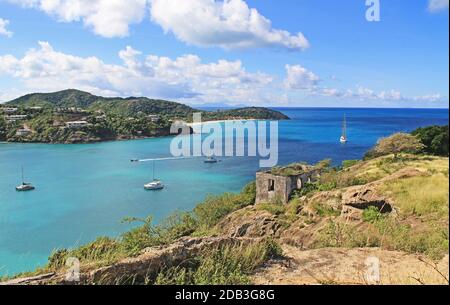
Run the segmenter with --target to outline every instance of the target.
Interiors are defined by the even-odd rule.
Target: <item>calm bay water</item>
[[[253,180],[255,172],[259,169],[258,159],[246,157],[240,158],[224,158],[220,163],[213,165],[204,164],[201,159],[161,162],[157,163],[157,176],[165,182],[166,188],[159,192],[145,192],[142,185],[151,180],[151,164],[137,164],[129,162],[130,158],[153,158],[169,156],[171,137],[133,141],[78,145],[14,144],[0,144],[0,275],[32,270],[45,264],[53,249],[77,246],[93,240],[100,235],[117,236],[130,227],[121,223],[121,219],[130,216],[143,217],[152,214],[157,222],[177,210],[189,211],[208,195],[239,191],[245,184]],[[337,164],[348,159],[359,159],[380,137],[401,131],[408,132],[420,126],[448,124],[448,110],[401,109],[279,109],[293,120],[280,122],[280,165],[297,161],[316,162],[329,157]],[[20,181],[20,167],[23,163],[25,170],[26,178],[37,186],[37,190],[29,193],[16,193],[14,188]],[[345,145],[339,143],[343,114],[347,115],[350,142]]]

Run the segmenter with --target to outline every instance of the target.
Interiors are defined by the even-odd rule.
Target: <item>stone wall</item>
[[[307,183],[315,180],[320,173],[316,170],[293,176],[282,176],[274,175],[269,172],[258,172],[256,175],[256,204],[265,203],[280,202],[284,204],[288,203],[293,191],[299,190]]]

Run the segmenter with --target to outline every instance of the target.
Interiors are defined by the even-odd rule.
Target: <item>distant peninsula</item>
[[[108,141],[170,136],[170,127],[174,121],[180,120],[191,122],[193,113],[202,113],[203,121],[236,120],[289,120],[287,116],[277,111],[261,107],[252,107],[212,111],[199,110],[176,102],[138,97],[121,98],[115,97],[103,97],[77,90],[70,89],[52,93],[36,93],[23,96],[4,104],[0,104],[0,141],[28,143],[62,143],[66,144],[89,143]]]

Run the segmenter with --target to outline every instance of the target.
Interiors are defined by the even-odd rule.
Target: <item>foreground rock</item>
[[[225,236],[234,237],[251,237],[255,238],[262,237],[279,237],[280,233],[281,225],[275,216],[266,211],[260,210],[253,206],[251,206],[240,210],[227,216],[226,218],[217,225],[217,229]]]
[[[395,251],[388,251],[375,248],[360,248],[350,249],[330,248],[302,251],[296,247],[284,245],[283,249],[285,258],[277,261],[272,261],[262,268],[253,277],[254,284],[297,285],[334,284],[359,284],[363,285],[374,284],[388,285],[393,284],[410,284],[414,285],[427,284],[449,284],[449,260],[448,255],[441,261],[436,264],[422,257]],[[377,260],[379,260],[379,279],[374,272],[378,265]]]

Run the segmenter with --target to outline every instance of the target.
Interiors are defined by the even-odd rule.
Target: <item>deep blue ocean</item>
[[[16,144],[0,143],[0,275],[13,274],[34,269],[45,264],[50,253],[57,248],[75,247],[91,241],[100,235],[117,236],[130,227],[120,223],[124,217],[144,217],[151,214],[157,222],[177,210],[189,211],[209,194],[219,194],[225,192],[237,192],[247,183],[254,180],[255,173],[259,168],[259,159],[249,157],[223,158],[219,164],[204,164],[201,159],[178,160],[157,163],[157,175],[167,186],[162,192],[145,192],[142,185],[152,179],[152,163],[130,163],[131,158],[153,158],[170,156],[169,148],[172,138],[142,140],[81,145]],[[424,109],[362,109],[285,108],[279,109],[293,120],[279,122],[279,160],[281,165],[299,161],[316,162],[330,157],[336,165],[347,159],[359,159],[381,137],[400,131],[409,132],[418,127],[432,125],[448,125],[448,110]],[[27,179],[36,185],[37,191],[25,193],[17,193],[14,188],[20,183],[20,169],[23,164]],[[344,114],[347,118],[349,142],[345,145],[339,144]]]

